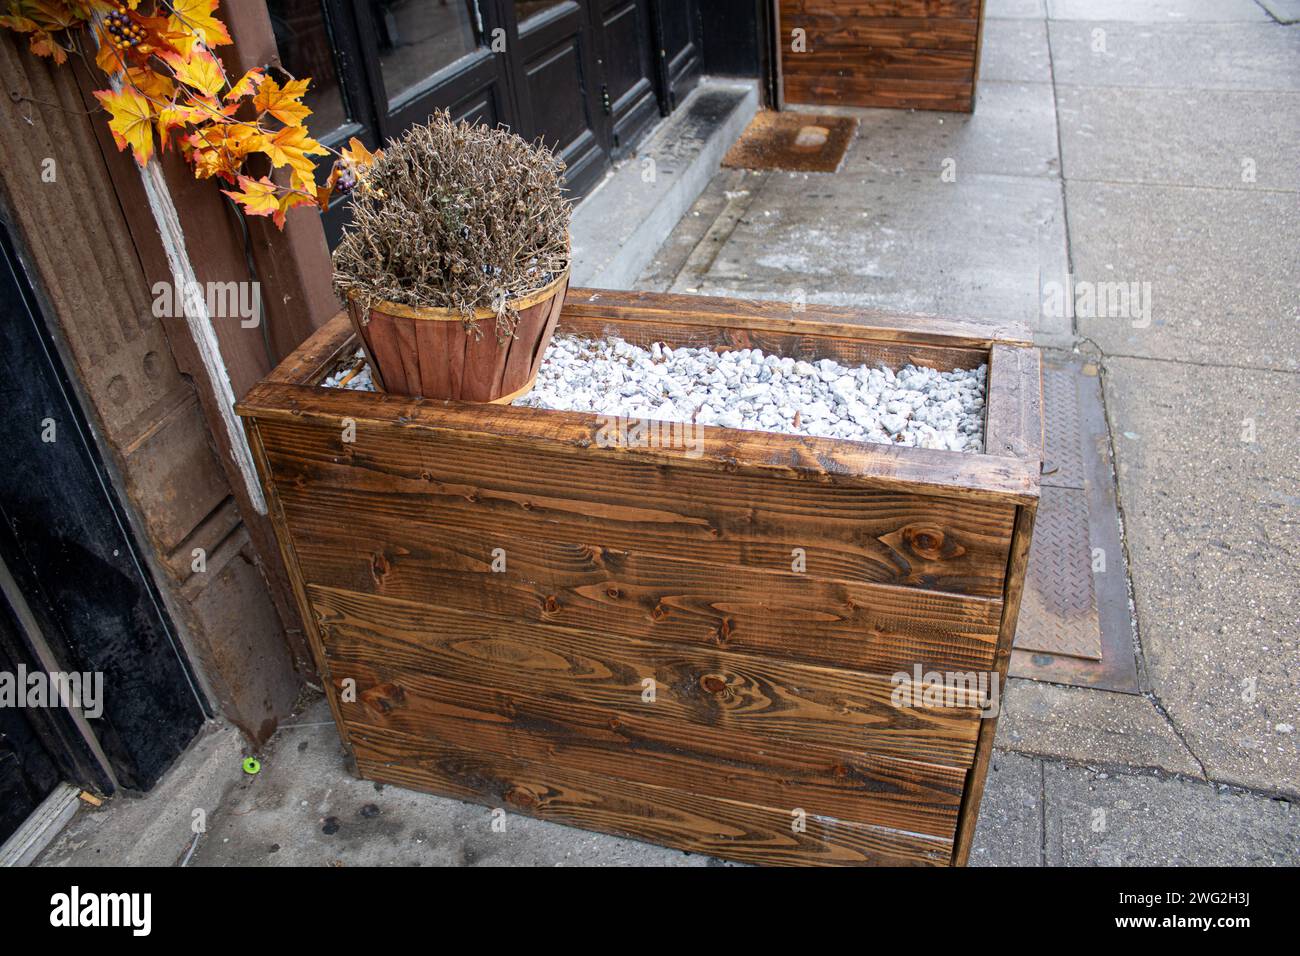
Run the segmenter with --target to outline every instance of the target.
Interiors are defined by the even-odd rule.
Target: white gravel
[[[896,372],[884,367],[846,366],[829,359],[809,363],[749,349],[717,353],[707,348],[671,348],[656,342],[648,351],[618,338],[595,340],[566,336],[552,340],[533,390],[514,405],[701,424],[972,452],[982,452],[986,367],[948,372],[908,365]]]
[[[806,362],[747,349],[719,353],[707,348],[671,348],[656,342],[648,351],[616,337],[600,340],[558,335],[550,344],[533,390],[513,405],[787,433],[970,452],[982,452],[986,367],[945,372],[908,364],[896,372],[885,367],[847,366],[828,359]],[[359,351],[320,383],[335,388],[363,354]],[[342,388],[375,391],[369,368],[364,366]]]
[[[350,390],[365,391],[376,391],[369,365],[364,362],[364,352],[359,348],[352,358],[342,362],[324,379],[319,384],[324,387],[335,388],[341,387]],[[340,384],[352,369],[356,367],[358,363],[362,363],[360,370],[345,383]]]

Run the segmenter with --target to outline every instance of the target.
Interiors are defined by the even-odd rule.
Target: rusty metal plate
[[[797,112],[760,111],[722,160],[722,167],[755,170],[776,170],[796,172],[835,172],[839,167],[856,132],[858,123],[857,118]]]
[[[1078,386],[1078,369],[1071,366],[1045,364],[1043,370],[1043,397],[1048,423],[1046,438],[1042,482],[1044,486],[1080,489],[1085,488],[1085,469],[1082,449]]]
[[[1100,629],[1092,577],[1087,504],[1084,490],[1046,487],[1042,491],[1034,531],[1015,644],[1015,648],[1092,660],[1102,660]]]
[[[1047,438],[1042,492],[1010,669],[1011,676],[1133,693],[1139,692],[1125,559],[1121,546],[1113,472],[1098,369],[1095,365],[1058,354],[1044,353],[1044,404]],[[1094,572],[1094,554],[1103,561]]]

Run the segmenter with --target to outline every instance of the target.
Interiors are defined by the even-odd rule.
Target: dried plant
[[[497,335],[508,338],[519,319],[511,303],[547,285],[569,265],[568,227],[572,208],[561,192],[564,164],[540,143],[530,144],[508,130],[452,121],[447,112],[433,114],[428,124],[412,128],[382,152],[351,197],[353,220],[333,254],[335,290],[342,296],[356,296],[365,313],[378,299],[414,307],[433,307],[459,311],[468,329],[476,332],[475,311],[486,307],[497,315]]]

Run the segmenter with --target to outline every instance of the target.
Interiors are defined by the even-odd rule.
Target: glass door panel
[[[388,100],[394,102],[403,99],[406,94],[480,46],[474,0],[364,0],[373,21],[383,82]]]

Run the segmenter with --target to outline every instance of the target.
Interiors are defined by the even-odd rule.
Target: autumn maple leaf
[[[268,76],[259,86],[254,101],[254,108],[260,113],[269,113],[288,126],[301,126],[308,115],[313,111],[299,100],[307,91],[310,79],[292,80],[282,86]]]
[[[150,101],[143,95],[131,88],[124,88],[120,92],[106,91],[96,91],[95,95],[112,116],[109,126],[119,150],[123,150],[130,146],[138,163],[145,165],[153,154],[153,110]]]
[[[327,154],[328,150],[309,136],[305,128],[298,126],[288,126],[267,137],[263,150],[271,159],[274,167],[288,165],[303,179],[310,181],[314,178],[315,164],[308,156]]]
[[[223,98],[228,101],[234,101],[256,92],[265,77],[265,70],[260,67],[255,67],[248,70],[231,88]]]
[[[284,194],[280,200],[280,206],[278,214],[272,217],[278,227],[283,229],[286,215],[289,210],[296,207],[317,204],[315,197],[309,193],[298,191],[291,191]]]
[[[161,58],[170,66],[178,80],[208,96],[216,95],[226,85],[226,77],[220,63],[214,55],[197,48],[184,55],[170,51],[160,54]]]
[[[238,176],[240,191],[222,189],[223,193],[242,206],[247,215],[279,217],[283,215],[280,204],[279,187],[266,176],[256,180],[247,176]]]
[[[232,40],[224,24],[214,15],[219,0],[171,0],[169,5],[172,11],[168,19],[168,26],[171,31],[210,46],[230,44]]]

